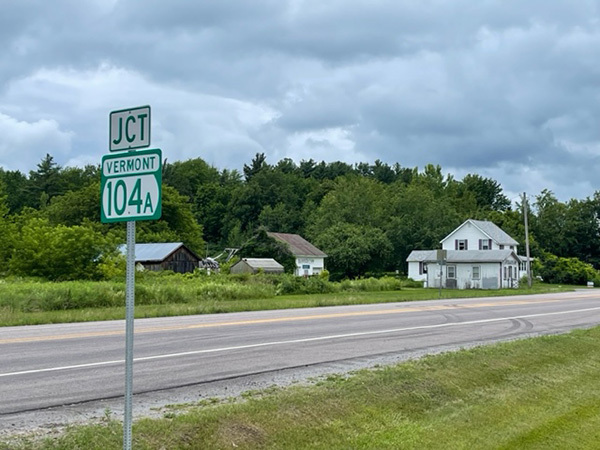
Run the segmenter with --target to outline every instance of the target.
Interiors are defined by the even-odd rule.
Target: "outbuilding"
[[[284,273],[284,267],[274,259],[270,258],[243,258],[229,269],[231,274],[241,274],[246,273],[255,274],[261,272],[271,274],[280,274]]]
[[[300,276],[306,276],[317,275],[324,270],[324,261],[327,256],[325,253],[299,235],[295,234],[268,232],[267,235],[277,241],[284,243],[287,247],[290,253],[294,256],[296,264],[295,275]]]
[[[199,265],[201,258],[181,242],[175,242],[173,243],[143,243],[135,245],[135,262],[138,267],[141,265],[144,269],[154,271],[169,270],[179,273],[184,273],[193,272]],[[126,245],[121,246],[121,253],[126,254]]]

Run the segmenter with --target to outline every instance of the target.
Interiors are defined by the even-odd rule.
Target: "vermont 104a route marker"
[[[108,223],[126,221],[149,220],[156,220],[161,217],[162,207],[161,195],[162,171],[162,153],[159,148],[139,151],[106,155],[102,157],[101,178],[101,222]]]

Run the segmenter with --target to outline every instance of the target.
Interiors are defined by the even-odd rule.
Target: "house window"
[[[459,239],[455,240],[455,250],[468,250],[468,240],[464,239]]]
[[[503,270],[503,275],[504,275],[503,277],[505,281],[507,278],[507,267],[504,267]]]
[[[447,267],[447,278],[452,279],[456,278],[456,266],[450,265],[448,266]]]
[[[514,250],[514,246],[511,245],[510,248],[510,250]]]
[[[419,262],[419,273],[420,275],[428,273],[427,272],[427,266],[425,262]]]
[[[490,239],[480,239],[479,242],[479,249],[482,250],[491,250],[492,248],[492,240]]]
[[[504,245],[500,244],[502,245],[499,245],[499,249],[502,250],[504,249]]]
[[[302,265],[302,269],[310,269],[310,265],[304,264]]]
[[[472,279],[477,280],[481,279],[480,278],[480,266],[472,266]]]

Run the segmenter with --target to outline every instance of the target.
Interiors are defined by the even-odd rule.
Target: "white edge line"
[[[524,315],[459,322],[448,323],[400,328],[323,336],[282,341],[275,341],[244,345],[191,351],[135,358],[134,361],[138,362],[169,358],[202,354],[222,352],[255,348],[300,343],[330,340],[371,335],[389,334],[398,332],[459,326],[488,323],[510,320],[576,313],[600,310],[600,307],[589,308],[574,310]],[[5,377],[39,373],[61,371],[74,369],[123,364],[125,360],[113,360],[92,363],[48,368],[5,373],[0,373],[0,378]]]

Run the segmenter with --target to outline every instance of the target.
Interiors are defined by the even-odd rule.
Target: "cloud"
[[[35,168],[30,161],[42,152],[50,152],[50,149],[61,154],[67,152],[71,143],[72,136],[70,132],[61,131],[57,122],[52,120],[41,120],[34,122],[19,121],[7,115],[0,113],[0,147],[0,159],[2,167],[11,170],[20,170],[26,172]]]
[[[245,160],[247,156],[263,150],[253,136],[256,130],[273,119],[275,113],[266,106],[232,99],[193,92],[172,86],[162,85],[146,79],[141,74],[105,64],[94,70],[41,70],[26,78],[12,84],[5,97],[19,115],[53,117],[48,123],[55,124],[59,122],[69,124],[69,141],[56,150],[73,161],[99,162],[103,153],[108,153],[108,114],[112,110],[150,103],[152,108],[152,145],[163,148],[163,154],[171,160],[181,160],[198,157],[220,166],[226,166],[232,159]],[[0,164],[9,165],[8,155],[4,154],[0,156]],[[35,108],[25,106],[35,104]],[[55,151],[46,147],[46,151]]]
[[[153,140],[170,160],[200,157],[220,168],[239,169],[260,151],[274,164],[279,158],[341,160],[351,163],[378,159],[411,167],[434,163],[454,174],[477,173],[496,178],[508,192],[554,190],[559,198],[582,197],[593,194],[598,166],[600,129],[596,124],[600,111],[600,14],[597,2],[491,0],[486,2],[435,0],[368,0],[318,0],[198,2],[152,0],[141,4],[130,0],[73,2],[65,0],[49,3],[36,0],[6,4],[0,22],[0,114],[19,124],[48,129],[50,149],[24,144],[22,165],[30,170],[50,150],[62,164],[96,161],[106,152],[108,111],[147,103],[153,107]],[[0,141],[0,148],[15,145],[15,137]],[[12,164],[2,152],[0,166]]]

